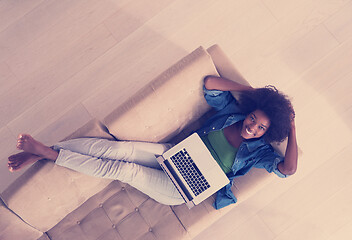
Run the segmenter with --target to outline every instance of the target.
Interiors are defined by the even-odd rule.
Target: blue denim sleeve
[[[266,169],[269,173],[273,172],[278,176],[282,178],[285,178],[289,176],[284,174],[279,171],[278,166],[279,163],[284,161],[284,157],[281,156],[273,150],[269,151],[265,151],[267,152],[262,156],[261,155],[261,160],[256,163],[254,167],[258,168],[262,168]]]
[[[213,204],[214,208],[218,210],[229,205],[237,202],[237,198],[236,198],[231,190],[232,184],[232,182],[231,182],[217,192],[216,198],[214,203]]]
[[[211,90],[206,89],[203,85],[204,97],[208,104],[214,108],[218,111],[223,109],[228,105],[231,103],[236,102],[235,98],[233,96],[230,91]]]

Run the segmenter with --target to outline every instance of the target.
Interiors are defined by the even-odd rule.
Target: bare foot
[[[8,165],[9,171],[13,172],[17,171],[30,164],[32,164],[41,159],[43,158],[39,156],[28,152],[22,152],[17,154],[11,155],[8,159]]]
[[[27,134],[20,134],[18,138],[17,144],[17,148],[24,151],[25,152],[34,154],[50,160],[56,160],[58,153],[49,147],[36,140],[31,136]]]
[[[26,152],[31,153],[37,155],[41,155],[43,152],[46,146],[43,144],[35,140],[34,138],[27,134],[21,134],[18,136],[17,147],[17,148]]]

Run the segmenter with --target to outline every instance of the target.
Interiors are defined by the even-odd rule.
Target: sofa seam
[[[174,210],[172,206],[169,206],[171,210],[181,225],[187,234],[189,234],[186,228],[178,216]]]
[[[25,224],[34,229],[43,234],[46,234],[46,232],[44,232],[38,229],[23,219],[23,218],[10,208],[9,207],[8,205],[4,200],[1,195],[0,193],[0,200],[4,207],[8,210],[13,214]]]

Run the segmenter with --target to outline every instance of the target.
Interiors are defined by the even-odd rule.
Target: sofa
[[[139,239],[143,240],[152,239],[192,239],[269,182],[273,176],[262,169],[253,169],[246,175],[235,179],[232,189],[238,200],[237,204],[231,205],[219,210],[213,208],[214,195],[190,210],[184,205],[168,206],[158,203],[143,193],[124,183],[114,180],[91,177],[56,165],[48,161],[39,161],[28,169],[1,194],[0,209],[0,240],[30,239],[67,239],[122,240]],[[98,137],[114,140],[130,140],[177,143],[199,127],[213,112],[203,98],[202,86],[204,75],[219,75],[242,83],[248,84],[218,45],[214,45],[207,49],[199,47],[158,76],[129,99],[104,118],[93,120],[62,140],[83,137]],[[278,151],[283,153],[285,144],[275,145]]]

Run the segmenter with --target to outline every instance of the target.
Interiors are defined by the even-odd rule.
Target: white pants
[[[175,187],[167,176],[161,169],[156,159],[156,155],[160,155],[168,149],[172,145],[163,144],[140,142],[110,141],[105,139],[93,138],[79,138],[58,143],[52,148],[60,152],[55,164],[92,176],[106,178],[117,180],[127,183],[146,194],[155,200],[163,204],[170,205],[178,205],[184,203],[184,201]]]

